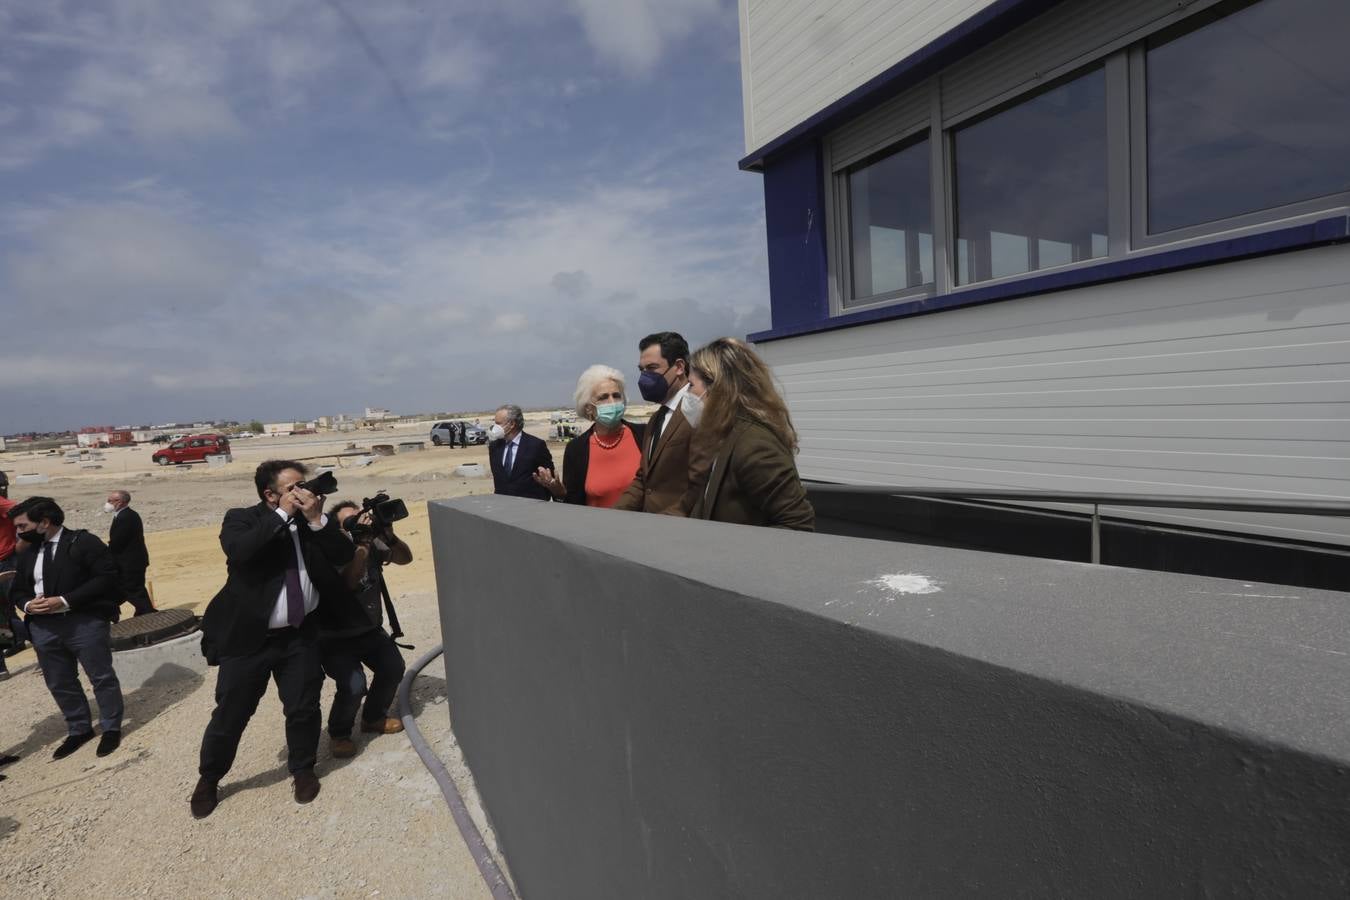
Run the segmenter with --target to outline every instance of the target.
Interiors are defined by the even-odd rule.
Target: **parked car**
[[[202,434],[187,436],[172,442],[169,446],[156,451],[152,456],[152,461],[159,465],[201,462],[209,455],[224,455],[227,462],[232,460],[229,440],[223,434]]]
[[[461,424],[457,420],[453,422],[441,422],[434,425],[431,430],[430,441],[437,446],[450,443],[450,426]],[[488,442],[487,431],[473,424],[466,424],[465,438],[468,445],[482,445]]]

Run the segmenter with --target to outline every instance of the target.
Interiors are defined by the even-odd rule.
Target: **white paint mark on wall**
[[[941,590],[940,584],[926,575],[911,573],[899,573],[895,574],[882,575],[870,583],[896,594],[927,594],[937,592]]]

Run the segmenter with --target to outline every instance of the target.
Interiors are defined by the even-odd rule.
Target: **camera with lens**
[[[305,489],[317,496],[328,496],[333,494],[337,491],[338,485],[335,477],[331,471],[325,471],[311,479],[296,483],[295,487]]]
[[[342,525],[357,542],[369,541],[374,538],[394,522],[407,518],[408,512],[405,502],[401,499],[391,499],[386,493],[379,493],[374,497],[364,499],[359,513],[348,517]],[[366,513],[370,514],[370,523],[360,522]]]

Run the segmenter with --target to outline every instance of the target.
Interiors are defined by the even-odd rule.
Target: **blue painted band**
[[[913,316],[943,310],[993,302],[1204,266],[1244,258],[1267,255],[1350,240],[1350,218],[1340,215],[1305,224],[1146,255],[1104,261],[1098,264],[1069,270],[1053,272],[1008,283],[963,289],[944,295],[933,295],[893,305],[830,317],[807,323],[800,322],[751,334],[746,339],[752,342],[763,342]]]
[[[740,170],[752,170],[761,166],[766,157],[802,140],[813,139],[876,106],[945,67],[977,50],[1063,1],[1059,0],[996,0],[992,4],[959,24],[902,60],[739,161]]]

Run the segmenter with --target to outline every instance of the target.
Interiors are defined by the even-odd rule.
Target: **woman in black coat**
[[[596,364],[583,372],[578,382],[574,397],[578,417],[592,421],[592,427],[571,440],[565,448],[561,479],[543,468],[534,474],[535,480],[549,491],[555,500],[581,505],[612,507],[632,481],[640,462],[643,425],[629,423],[623,419],[626,406],[623,375],[618,369]]]

